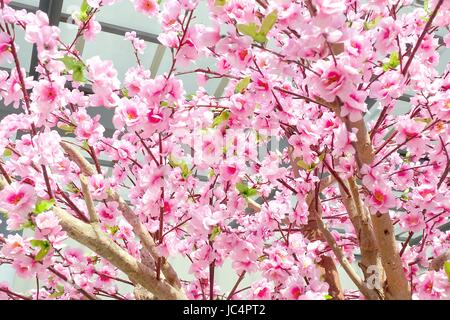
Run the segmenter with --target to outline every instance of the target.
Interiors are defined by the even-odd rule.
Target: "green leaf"
[[[35,226],[33,222],[31,220],[27,220],[26,222],[20,225],[20,229],[22,230],[26,229],[30,229],[35,230]]]
[[[45,240],[31,240],[30,243],[33,247],[37,247],[41,249],[40,250],[35,257],[35,261],[42,261],[44,258],[48,253],[51,247],[49,241]]]
[[[63,62],[65,66],[68,71],[72,71],[72,77],[74,81],[81,82],[85,82],[86,80],[84,74],[85,65],[80,61],[73,57],[67,55],[63,56],[65,57],[58,59]]]
[[[119,230],[120,229],[119,226],[115,225],[115,226],[108,227],[108,229],[112,235],[115,235]]]
[[[251,77],[246,77],[244,78],[238,82],[235,88],[235,93],[243,93],[247,88],[251,81]]]
[[[81,20],[79,21],[85,22],[87,21],[89,16],[88,17],[88,12],[90,8],[89,4],[88,4],[87,0],[83,0],[83,1],[80,7],[80,11],[78,17]]]
[[[236,188],[242,196],[246,198],[250,197],[255,196],[259,193],[258,192],[255,188],[249,188],[247,182],[238,182],[240,183],[236,183]]]
[[[67,55],[66,54],[63,58],[57,59],[63,62],[65,66],[68,70],[72,70],[76,68],[77,68],[78,62],[74,57],[71,57]]]
[[[55,202],[54,198],[49,200],[42,200],[38,202],[35,206],[35,208],[32,213],[39,214],[49,210],[54,206]]]
[[[377,16],[376,18],[370,21],[366,22],[364,22],[364,30],[368,31],[369,30],[375,28],[377,26],[381,19],[381,16]]]
[[[310,171],[314,169],[312,166],[313,165],[309,165],[301,159],[297,161],[297,163],[298,167],[299,167],[307,171]]]
[[[266,36],[275,24],[277,20],[278,16],[278,14],[277,10],[274,10],[263,19],[261,27],[259,31],[259,34]]]
[[[391,52],[390,58],[388,62],[383,64],[383,70],[386,71],[397,68],[397,65],[398,67],[400,63],[399,56],[398,52],[393,52],[392,54]]]
[[[218,126],[225,121],[227,121],[228,120],[230,116],[230,112],[228,110],[224,110],[216,117],[214,119],[212,123],[212,127],[214,128]]]
[[[254,40],[257,42],[263,44],[267,41],[267,39],[266,35],[263,34],[259,32],[255,35]]]
[[[80,189],[72,182],[67,185],[66,186],[67,191],[73,193],[78,194],[80,191]]]
[[[448,279],[449,283],[450,281],[450,261],[446,261],[445,263],[444,261],[444,271],[446,272]]]
[[[55,298],[61,297],[65,292],[64,289],[64,287],[60,285],[57,285],[56,288],[57,290],[54,291],[50,296],[50,297]]]
[[[77,69],[75,70],[74,70],[72,75],[72,79],[77,82],[86,82],[86,79],[85,79],[83,70]]]
[[[261,262],[265,260],[269,258],[265,255],[261,255],[263,256],[261,256],[257,259],[260,263]]]
[[[242,34],[247,35],[254,39],[258,32],[258,25],[255,24],[255,23],[252,23],[248,24],[237,24],[237,28]]]
[[[87,12],[89,9],[89,5],[87,1],[88,0],[83,0],[83,1],[80,8],[80,12]]]
[[[326,294],[325,296],[324,294],[324,298],[327,300],[330,300],[334,298],[330,295],[328,294]]]
[[[83,140],[82,145],[83,149],[84,149],[88,151],[90,150],[90,148],[89,144],[87,140]]]
[[[0,210],[0,214],[5,218],[3,219],[8,219],[8,215],[7,212]]]
[[[212,241],[221,233],[221,230],[219,226],[214,226],[213,231],[212,229],[211,233],[209,237],[209,240]]]
[[[406,188],[408,189],[405,189],[402,193],[400,197],[402,200],[407,201],[410,199],[408,195],[409,195],[409,193],[413,190],[410,188]]]
[[[12,151],[9,149],[5,149],[3,155],[5,157],[10,157],[12,155]]]
[[[180,160],[180,161],[174,159],[173,157],[169,156],[169,164],[173,167],[178,167],[181,169],[181,173],[184,179],[185,179],[191,174],[191,170],[189,168],[187,164],[184,160]]]
[[[427,11],[428,15],[430,13],[429,8],[429,0],[424,0],[424,5],[423,7],[426,13]]]
[[[74,132],[76,128],[74,125],[70,124],[61,124],[57,126],[59,127],[57,128],[59,128],[64,131],[64,133],[68,134],[73,133],[74,133]]]

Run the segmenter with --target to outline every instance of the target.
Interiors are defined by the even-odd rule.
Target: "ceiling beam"
[[[158,71],[165,53],[166,49],[163,45],[159,44],[153,57],[152,62],[150,68],[151,73],[151,77],[154,78],[156,77]]]

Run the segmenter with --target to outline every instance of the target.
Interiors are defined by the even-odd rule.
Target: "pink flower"
[[[423,274],[418,278],[418,282],[416,285],[416,292],[413,296],[414,299],[440,300],[449,299],[450,297],[450,284],[448,280],[448,277],[443,270],[438,272],[434,271],[428,271]]]
[[[95,94],[91,97],[93,105],[109,107],[114,107],[117,103],[118,97],[114,90],[119,89],[120,83],[117,77],[117,70],[113,66],[112,61],[103,61],[97,55],[85,61],[88,67],[88,77],[92,82],[92,88]]]
[[[143,119],[145,111],[145,105],[138,99],[133,98],[131,99],[125,98],[120,100],[119,106],[115,110],[115,114],[113,118],[113,123],[115,127],[119,129],[125,125],[131,128],[139,124]]]
[[[286,299],[291,300],[299,300],[301,296],[305,293],[305,285],[304,280],[297,280],[295,281],[290,281],[290,282],[281,292]]]
[[[94,199],[102,200],[106,198],[106,192],[109,187],[109,183],[108,180],[103,177],[103,175],[99,174],[94,174],[88,178],[89,182],[89,187],[91,194]]]
[[[146,189],[155,190],[155,191],[164,185],[164,178],[167,174],[168,169],[164,166],[156,166],[153,162],[149,165],[147,165],[142,168],[139,173],[139,180],[141,187]]]
[[[321,60],[316,63],[315,71],[320,75],[313,74],[311,77],[311,81],[315,94],[329,102],[333,102],[337,96],[345,100],[354,90],[354,86],[353,82],[358,74],[357,70],[351,67],[346,60],[339,61],[336,66],[332,61]]]
[[[125,39],[131,41],[134,48],[139,54],[143,54],[146,47],[145,41],[141,39],[138,38],[135,31],[131,31],[133,32],[126,32],[125,35]]]
[[[410,118],[409,116],[401,116],[398,119],[396,130],[397,128],[396,142],[399,144],[404,142],[409,139],[410,140],[415,140],[413,139],[419,136],[425,126],[424,122],[420,122]]]
[[[219,170],[221,179],[225,181],[233,181],[237,178],[240,171],[240,166],[237,162],[237,161],[232,159],[226,161],[220,165]]]
[[[100,114],[92,118],[88,115],[85,109],[82,109],[76,113],[72,115],[77,125],[75,131],[77,138],[81,140],[88,140],[89,145],[94,145],[102,136],[103,138],[103,133],[105,129],[100,123]]]
[[[375,43],[376,48],[383,54],[392,52],[396,49],[397,45],[395,40],[397,36],[401,31],[401,28],[397,24],[392,17],[388,16],[388,17],[382,19],[379,23],[376,30],[377,34],[376,35],[377,37]]]
[[[159,10],[159,6],[156,0],[134,0],[134,5],[136,9],[136,10],[149,16],[156,16]]]
[[[34,275],[35,271],[35,264],[38,264],[37,263],[33,258],[26,256],[24,257],[19,258],[21,259],[15,259],[12,264],[12,266],[19,277],[24,278],[30,278]]]
[[[64,256],[68,262],[72,265],[75,265],[79,264],[85,260],[84,254],[82,250],[78,248],[67,248],[64,252]]]
[[[34,189],[31,185],[17,182],[13,182],[12,184],[6,186],[0,193],[0,207],[7,211],[22,215],[29,213],[34,208],[36,197]]]
[[[312,4],[319,14],[329,15],[333,15],[342,14],[346,9],[345,1],[341,0],[311,0]]]
[[[408,214],[402,214],[400,217],[400,225],[404,230],[408,231],[417,232],[422,231],[425,227],[424,217],[422,213],[421,212],[417,210],[417,211],[406,213]]]
[[[387,214],[389,209],[395,206],[395,199],[389,190],[385,187],[380,186],[379,184],[375,184],[371,190],[371,194],[369,200],[369,205],[372,209],[372,213],[380,212],[381,213]]]
[[[101,32],[101,26],[99,22],[95,20],[95,17],[94,17],[90,19],[84,32],[84,36],[86,40],[90,41],[94,40],[96,35]]]
[[[172,48],[178,48],[179,44],[179,39],[176,32],[174,31],[169,31],[165,33],[161,33],[158,35],[158,39],[165,47]]]
[[[1,252],[7,256],[21,255],[24,255],[29,248],[29,245],[23,240],[22,236],[15,234],[17,235],[9,235],[6,239],[6,243],[3,247]]]
[[[55,231],[59,231],[60,229],[58,218],[56,217],[52,211],[48,211],[37,215],[37,216],[35,220],[36,224],[36,225],[44,236],[48,235],[54,232]]]
[[[0,63],[1,63],[5,60],[9,60],[11,57],[10,49],[10,45],[11,39],[9,35],[3,32],[0,32]]]
[[[43,165],[55,165],[64,160],[65,158],[62,149],[60,145],[61,136],[54,130],[47,132],[43,132],[33,137],[33,143],[35,146],[36,153],[33,159],[36,163]]]
[[[102,202],[96,207],[96,209],[100,218],[104,221],[109,223],[113,222],[118,215],[119,215],[118,208],[118,203],[116,202],[107,202],[107,205]]]
[[[341,108],[341,116],[343,117],[348,116],[350,121],[355,122],[362,119],[363,113],[367,111],[367,106],[365,102],[367,95],[366,93],[360,91],[356,91],[349,94],[347,99],[343,100],[343,104]]]
[[[235,115],[240,118],[241,117],[246,117],[252,114],[254,110],[254,105],[248,98],[241,94],[236,94],[232,96],[231,95],[230,107],[230,111]]]
[[[387,72],[371,85],[370,90],[370,97],[378,99],[387,104],[393,99],[400,97],[403,92],[403,85],[404,77],[398,72],[394,70]]]
[[[266,280],[267,279],[263,279],[259,281],[252,284],[250,291],[250,299],[259,300],[270,300],[272,297],[272,295],[274,287],[273,283]]]

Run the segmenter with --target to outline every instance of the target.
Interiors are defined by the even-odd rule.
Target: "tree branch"
[[[155,272],[137,260],[114,242],[101,231],[97,223],[89,224],[84,223],[60,207],[54,207],[53,211],[59,219],[62,227],[68,234],[72,238],[82,244],[109,261],[123,272],[133,281],[141,285],[157,297],[161,299],[186,299],[184,292],[171,286],[166,280],[157,281]]]
[[[120,210],[127,221],[132,226],[134,231],[142,242],[142,244],[154,259],[157,260],[159,256],[156,249],[156,245],[153,239],[147,229],[124,200],[113,190],[109,189],[107,192],[109,201],[114,201],[118,202]],[[88,176],[95,174],[95,171],[92,165],[75,149],[69,144],[65,142],[61,142],[62,147],[68,155],[70,159],[76,163],[84,174]],[[177,288],[181,288],[181,283],[175,271],[165,258],[161,266],[162,273],[170,284]]]

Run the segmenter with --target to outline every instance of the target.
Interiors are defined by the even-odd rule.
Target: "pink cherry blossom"
[[[6,59],[9,59],[11,56],[9,50],[10,46],[10,42],[11,40],[8,34],[2,32],[1,34],[0,32],[0,62],[2,62]]]
[[[31,185],[24,183],[15,182],[5,187],[0,193],[0,207],[8,212],[15,213],[23,215],[29,213],[33,208],[35,204],[36,197],[34,189]]]
[[[371,190],[371,194],[369,198],[369,204],[372,209],[372,213],[381,212],[386,212],[395,205],[395,200],[392,194],[386,189],[388,188],[378,185],[374,185]]]
[[[134,0],[134,4],[137,11],[145,14],[149,16],[153,16],[157,14],[159,10],[159,7],[157,1],[153,0]]]

